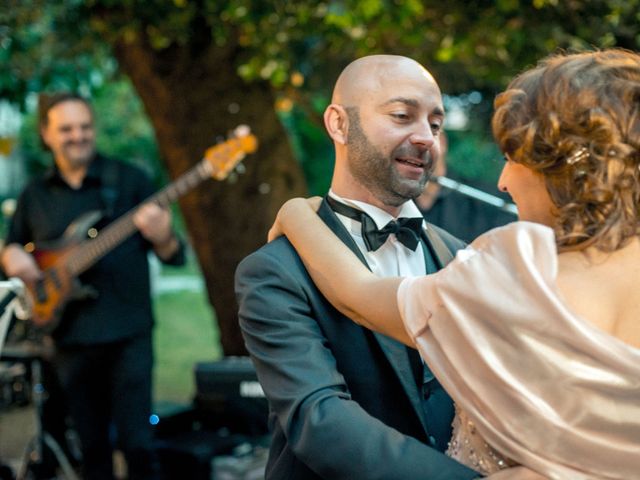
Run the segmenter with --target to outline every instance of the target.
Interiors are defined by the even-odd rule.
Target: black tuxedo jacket
[[[270,425],[273,435],[266,475],[266,479],[383,479],[387,480],[434,479],[450,480],[475,478],[477,474],[429,446],[429,422],[421,403],[421,395],[406,347],[392,339],[360,327],[334,309],[316,288],[296,252],[286,238],[282,237],[266,245],[243,260],[236,271],[236,291],[240,307],[239,316],[242,332],[270,406]],[[325,201],[318,213],[331,229],[365,262],[352,238]],[[433,409],[434,415],[447,415],[446,422],[451,422],[451,400],[442,394]],[[461,248],[463,243],[443,232],[438,231],[451,252]]]

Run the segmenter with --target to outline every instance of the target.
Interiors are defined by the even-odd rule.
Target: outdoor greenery
[[[250,125],[260,141],[260,151],[247,160],[247,172],[234,183],[205,185],[181,201],[181,211],[206,282],[208,302],[215,306],[223,350],[227,355],[245,352],[238,328],[232,275],[239,260],[262,244],[277,208],[290,196],[325,190],[331,168],[331,150],[317,120],[338,72],[353,58],[370,53],[396,53],[410,56],[430,67],[445,93],[457,98],[473,91],[481,95],[483,102],[469,106],[472,120],[464,130],[451,133],[450,169],[489,178],[500,154],[488,142],[487,126],[492,97],[519,71],[556,50],[616,46],[639,49],[640,0],[488,0],[435,2],[427,0],[297,0],[152,0],[8,0],[0,15],[0,97],[28,109],[33,92],[71,88],[95,97],[109,142],[132,141],[142,147],[138,151],[113,148],[126,158],[146,157],[173,179],[196,162],[215,137],[244,122]],[[136,121],[141,104],[157,139],[157,158],[149,129]],[[130,85],[140,99],[126,101]]]
[[[154,305],[156,324],[154,335],[155,358],[154,371],[154,399],[156,404],[188,404],[192,399],[195,392],[194,377],[194,363],[217,360],[222,356],[217,329],[211,321],[211,310],[204,291],[181,291],[161,293],[154,298]]]

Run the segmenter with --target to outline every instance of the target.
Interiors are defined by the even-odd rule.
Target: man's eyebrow
[[[390,104],[397,103],[402,103],[408,105],[408,106],[417,107],[419,106],[419,102],[416,100],[411,98],[401,97],[395,97],[388,100],[382,104],[382,106],[386,106]]]
[[[401,97],[395,97],[388,100],[381,105],[382,107],[395,103],[402,103],[408,106],[415,108],[419,108],[419,102],[413,98]],[[443,109],[438,106],[433,109],[432,114],[440,116],[444,116],[445,114]]]

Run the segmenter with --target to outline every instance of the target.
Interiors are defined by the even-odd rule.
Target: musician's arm
[[[176,235],[172,232],[170,237],[166,242],[159,244],[153,244],[154,253],[163,261],[173,263],[175,262],[170,262],[178,253],[182,246]]]
[[[25,251],[21,245],[16,243],[12,243],[5,246],[0,253],[0,263],[4,272],[7,277],[17,277],[28,283],[38,280],[41,276],[41,271],[35,261],[34,257]]]

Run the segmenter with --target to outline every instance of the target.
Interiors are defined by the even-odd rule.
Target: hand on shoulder
[[[283,235],[286,235],[296,228],[303,227],[305,221],[311,220],[319,208],[322,201],[322,197],[316,196],[317,197],[304,198],[298,197],[291,199],[284,203],[280,209],[272,226],[268,233],[268,243]]]

